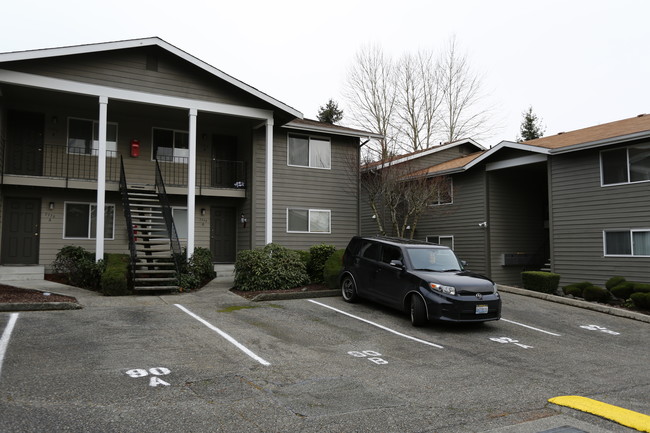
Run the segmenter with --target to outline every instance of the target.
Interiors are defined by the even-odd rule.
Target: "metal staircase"
[[[138,185],[128,185],[125,177],[123,163],[121,169],[120,188],[127,227],[131,257],[131,282],[134,291],[170,291],[178,289],[178,278],[180,262],[180,246],[172,218],[171,210],[169,206],[159,170],[157,174],[156,186]]]

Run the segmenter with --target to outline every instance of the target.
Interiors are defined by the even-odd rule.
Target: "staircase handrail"
[[[119,188],[122,200],[122,205],[126,221],[130,255],[130,267],[129,265],[130,281],[131,285],[133,285],[135,280],[135,273],[137,258],[137,253],[130,206],[129,204],[128,189],[122,156],[120,156],[120,175]]]
[[[162,209],[162,211],[170,241],[174,261],[178,275],[180,276],[181,266],[181,256],[182,252],[175,225],[165,186],[158,159],[155,159],[156,172],[155,185],[156,189]]]

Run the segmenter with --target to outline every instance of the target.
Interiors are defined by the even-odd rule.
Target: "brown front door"
[[[236,254],[236,209],[233,207],[212,207],[211,210],[210,246],[214,261],[218,263],[234,263]]]
[[[42,175],[42,166],[44,135],[44,116],[40,113],[35,113],[15,111],[8,111],[7,116],[7,138],[6,171],[9,174],[27,175],[38,176]]]
[[[4,208],[2,226],[2,251],[1,263],[6,265],[19,264],[38,264],[39,254],[40,219],[40,199],[22,198],[8,198],[4,199]]]

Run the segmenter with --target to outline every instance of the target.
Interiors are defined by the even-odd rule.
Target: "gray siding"
[[[415,238],[424,240],[428,236],[454,236],[454,249],[459,258],[468,262],[470,270],[484,274],[489,274],[486,249],[486,231],[477,225],[486,220],[485,189],[484,182],[485,174],[483,170],[478,169],[470,172],[452,176],[453,186],[453,203],[448,205],[432,206],[429,210],[421,219],[416,230]]]
[[[162,49],[147,47],[115,51],[81,54],[62,57],[17,62],[3,64],[4,68],[23,72],[88,83],[179,97],[242,105],[261,104],[248,94],[224,82],[222,86],[216,87],[214,76]],[[157,59],[157,70],[147,69],[147,57]]]
[[[603,231],[607,229],[650,229],[650,182],[602,187],[600,183],[600,170],[599,151],[591,150],[566,155],[554,156],[551,161],[552,197],[552,220],[553,270],[561,275],[561,285],[585,280],[602,286],[611,276],[623,276],[631,281],[650,282],[650,257],[608,257],[604,256]]]
[[[274,139],[274,180],[273,241],[292,249],[307,249],[312,245],[324,243],[334,245],[338,248],[344,248],[352,236],[358,234],[358,200],[356,176],[356,167],[358,167],[358,139],[331,135],[331,169],[320,169],[290,166],[287,163],[287,139],[289,130],[277,127]],[[331,234],[303,233],[287,233],[287,208],[320,209],[331,211]],[[327,137],[321,135],[311,134],[311,136]]]

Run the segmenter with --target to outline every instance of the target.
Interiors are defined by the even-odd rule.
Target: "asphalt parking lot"
[[[105,298],[86,293],[79,297],[83,310],[0,313],[0,329],[4,344],[0,369],[0,432],[72,431],[105,432],[193,431],[198,432],[506,432],[586,431],[591,433],[635,431],[609,420],[549,403],[550,398],[568,395],[584,396],[644,414],[650,413],[650,374],[647,367],[647,348],[650,338],[648,323],[511,293],[503,293],[503,320],[479,325],[432,325],[413,329],[407,316],[370,303],[347,304],[338,297],[250,302],[216,285],[192,294],[151,297]]]

